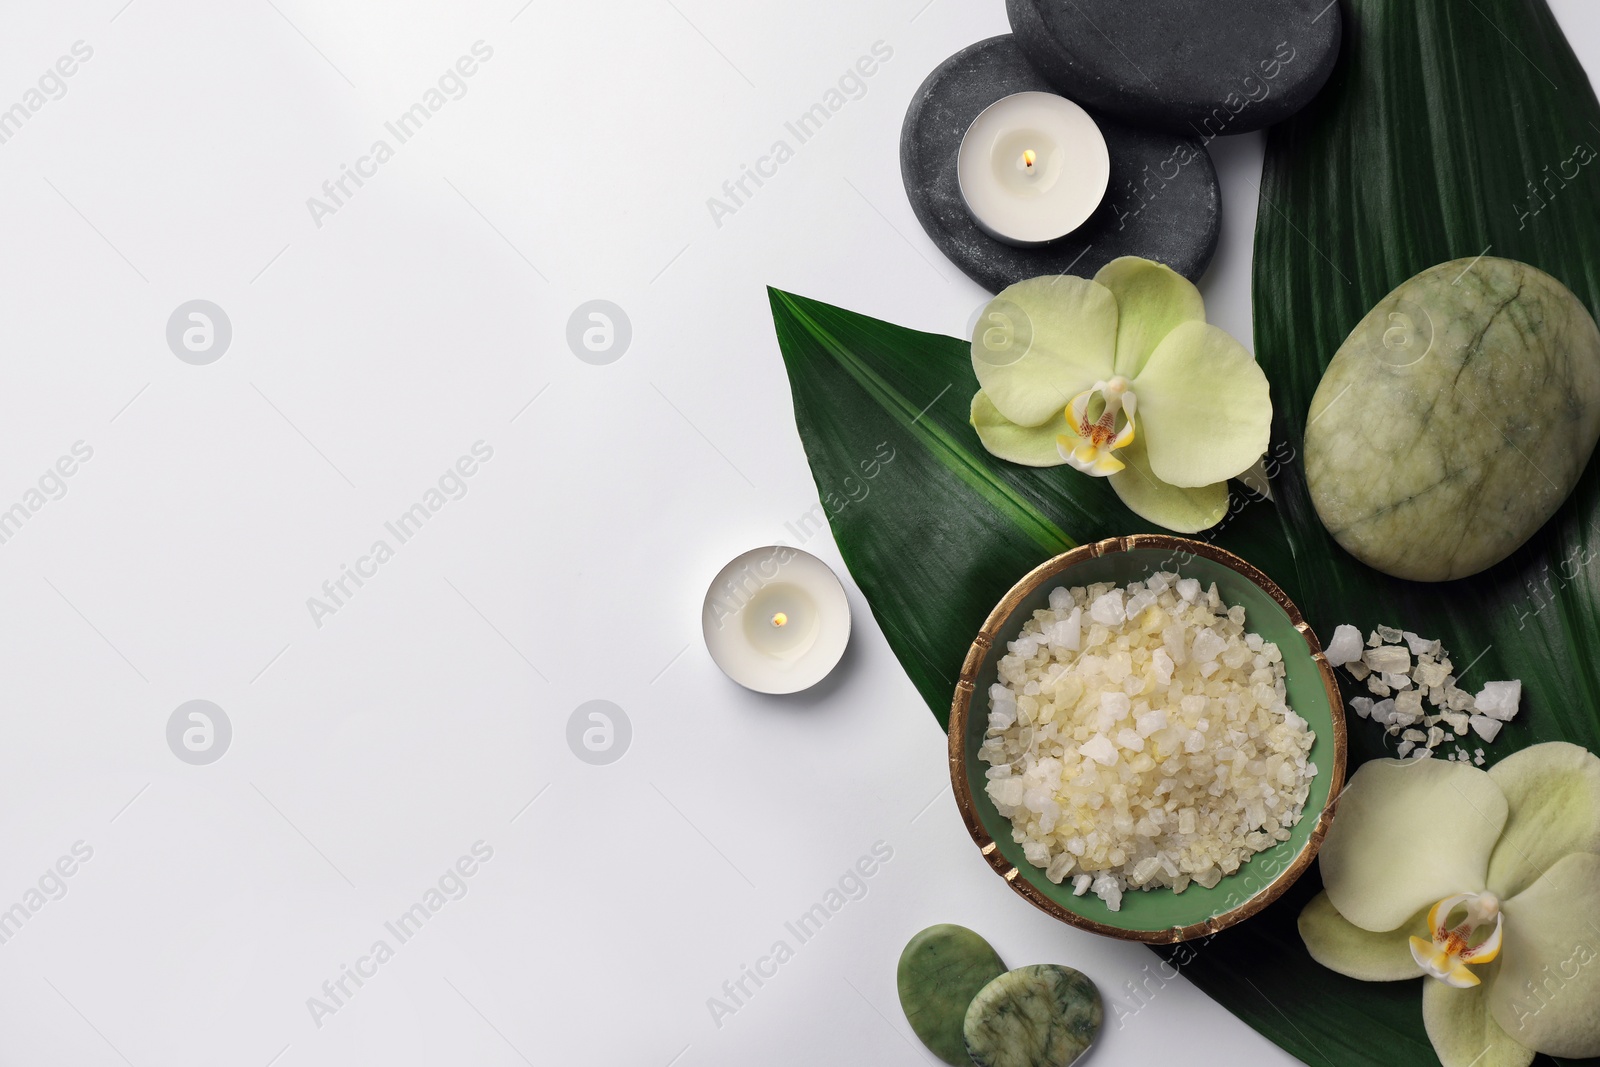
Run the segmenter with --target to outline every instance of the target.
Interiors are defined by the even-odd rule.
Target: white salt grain
[[[1363,650],[1360,632],[1353,626],[1345,624],[1337,627],[1325,651],[1325,658],[1331,666],[1342,666],[1360,658]]]
[[[1126,619],[1121,590],[1113,590],[1097,598],[1089,608],[1090,619],[1101,626],[1110,627],[1119,625]]]
[[[1475,697],[1476,711],[1502,722],[1510,721],[1516,715],[1520,701],[1521,681],[1490,681]]]
[[[1502,721],[1482,714],[1470,716],[1469,722],[1472,730],[1487,743],[1493,742],[1504,725]]]

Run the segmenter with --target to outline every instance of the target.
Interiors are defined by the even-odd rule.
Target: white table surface
[[[1078,933],[1029,908],[979,862],[946,787],[942,736],[850,584],[857,630],[841,672],[818,693],[780,701],[749,695],[719,675],[698,638],[699,598],[724,560],[780,538],[815,502],[762,289],[768,283],[920,328],[960,334],[984,298],[923,237],[900,190],[896,135],[911,93],[939,60],[1007,26],[999,0],[833,0],[794,6],[715,0],[615,0],[602,4],[395,0],[102,0],[16,6],[0,39],[0,109],[17,100],[79,40],[92,54],[0,149],[7,215],[0,395],[0,510],[52,493],[1,546],[0,909],[24,905],[0,951],[0,1062],[31,1065],[678,1064],[926,1063],[895,1002],[894,961],[912,932],[946,920],[980,929],[1010,963],[1069,962],[1094,976],[1115,1012],[1095,1062],[1277,1063],[1287,1058],[1180,978],[1137,1005],[1125,988],[1154,966],[1146,950]],[[1262,140],[1250,134],[1217,142],[1227,226],[1204,287],[1213,320],[1249,343],[1248,272]],[[720,226],[706,203],[879,41],[893,52],[864,89]],[[568,317],[592,299],[613,300],[632,322],[632,345],[609,366],[580,362],[565,342]],[[181,362],[165,340],[168,316],[193,298],[215,302],[232,322],[231,346],[208,366]],[[568,716],[596,698],[625,709],[633,739],[619,762],[589,766],[568,749]],[[168,718],[196,698],[222,707],[233,733],[222,759],[192,766],[168,748]],[[407,144],[384,130],[480,40],[493,53]],[[479,441],[493,456],[403,545],[385,529]],[[804,945],[786,929],[880,841],[893,857]],[[404,943],[386,929],[479,842],[493,855]],[[314,219],[306,201],[383,136],[396,151],[332,213]],[[318,619],[306,603],[382,537],[395,554]],[[729,1015],[707,1005],[782,938],[794,955]],[[395,951],[330,1012],[307,1004],[382,939]],[[1600,14],[1588,0],[1559,0],[1557,10],[1592,70],[1600,61]],[[75,447],[93,454],[59,482],[45,474]],[[840,565],[826,532],[804,546]]]

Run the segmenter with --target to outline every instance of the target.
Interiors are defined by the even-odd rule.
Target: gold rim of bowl
[[[1348,743],[1341,693],[1317,637],[1294,604],[1274,582],[1242,558],[1209,544],[1175,536],[1142,534],[1108,539],[1073,549],[1042,564],[1021,579],[993,609],[967,653],[949,715],[948,756],[953,791],[964,822],[990,867],[1026,900],[1051,916],[1078,928],[1112,938],[1156,944],[1170,944],[1214,934],[1254,915],[1278,898],[1312,863],[1330,826],[1347,769]],[[1330,704],[1335,756],[1327,803],[1319,815],[1309,838],[1289,866],[1272,881],[1239,906],[1192,925],[1151,930],[1131,930],[1110,926],[1078,915],[1044,896],[1001,852],[979,817],[966,773],[965,742],[976,675],[1002,627],[1024,599],[1083,560],[1139,549],[1174,551],[1203,557],[1232,569],[1263,589],[1284,611],[1305,642],[1321,674]]]

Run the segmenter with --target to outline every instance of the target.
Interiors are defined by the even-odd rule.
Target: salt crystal
[[[1476,710],[1480,713],[1504,722],[1510,721],[1517,713],[1520,701],[1521,681],[1493,681],[1486,683],[1483,689],[1475,697]]]
[[[1350,698],[1350,705],[1359,717],[1366,718],[1370,715],[1374,704],[1373,698],[1367,697],[1358,697]]]
[[[1408,740],[1402,740],[1397,746],[1397,756],[1404,759],[1415,746],[1415,742]]]
[[[1103,766],[1109,766],[1117,762],[1118,754],[1116,746],[1103,734],[1096,734],[1078,748],[1081,754],[1085,757]]]
[[[1128,598],[1125,610],[1127,621],[1136,621],[1145,611],[1156,603],[1157,598],[1154,594],[1147,592],[1142,592]]]
[[[1337,627],[1325,650],[1325,657],[1331,666],[1342,666],[1360,658],[1362,654],[1362,644],[1360,632],[1352,625],[1344,624]]]
[[[1422,638],[1410,631],[1404,631],[1402,635],[1406,644],[1414,655],[1435,655],[1440,651],[1441,645],[1439,641]]]
[[[1201,631],[1194,639],[1192,649],[1194,659],[1202,663],[1208,663],[1212,661],[1227,648],[1227,641],[1216,633],[1213,629],[1208,628]]]
[[[1374,722],[1387,726],[1392,724],[1396,711],[1396,703],[1394,699],[1383,699],[1371,705],[1370,715]]]
[[[1117,735],[1117,745],[1124,749],[1136,752],[1142,751],[1145,746],[1144,738],[1137,731],[1124,728]]]
[[[1382,682],[1380,675],[1373,675],[1367,678],[1367,686],[1369,691],[1380,698],[1390,696],[1392,692],[1391,688]]]
[[[1377,673],[1409,674],[1411,666],[1411,657],[1406,649],[1396,646],[1384,646],[1370,649],[1364,653],[1363,659],[1367,666]]]
[[[1106,627],[1118,626],[1126,619],[1122,591],[1113,589],[1096,599],[1090,606],[1090,617],[1093,622]]]
[[[1058,587],[1051,590],[1049,594],[1049,606],[1052,611],[1065,612],[1072,608],[1074,602],[1070,590],[1065,587]]]
[[[1386,644],[1397,644],[1403,639],[1404,635],[1403,631],[1389,626],[1379,625],[1376,631]]]
[[[1073,894],[1076,896],[1082,896],[1086,894],[1090,888],[1093,881],[1093,876],[1089,874],[1085,873],[1074,876],[1073,881]]]
[[[1102,873],[1095,878],[1092,887],[1097,896],[1105,902],[1109,911],[1119,911],[1122,897],[1122,890],[1117,878],[1108,874]]]
[[[1175,665],[1174,661],[1164,648],[1158,648],[1152,653],[1151,662],[1157,684],[1162,685],[1170,684]]]
[[[1195,579],[1179,579],[1176,585],[1176,590],[1180,598],[1187,603],[1194,603],[1201,590],[1200,582]]]
[[[1136,726],[1140,735],[1146,737],[1153,733],[1166,728],[1169,724],[1166,710],[1160,708],[1137,715],[1136,718]]]
[[[1501,720],[1486,715],[1478,714],[1470,717],[1469,721],[1472,730],[1486,742],[1491,743],[1495,740],[1504,724]]]
[[[1071,651],[1079,651],[1081,642],[1081,609],[1074,608],[1066,619],[1059,620],[1051,624],[1049,630],[1049,643],[1053,646]]]

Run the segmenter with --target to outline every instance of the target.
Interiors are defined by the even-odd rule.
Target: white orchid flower
[[[1272,410],[1267,378],[1248,351],[1226,332],[1206,323],[1203,299],[1194,285],[1162,263],[1125,256],[1107,265],[1092,279],[1068,276],[1038,277],[1006,288],[981,314],[973,340],[973,364],[981,389],[972,400],[971,421],[988,452],[1014,463],[1040,467],[1067,464],[1087,474],[1106,477],[1127,506],[1145,519],[1179,532],[1195,532],[1217,524],[1228,511],[1228,480],[1249,470],[1267,449]]]
[[[1482,771],[1468,764],[1437,759],[1373,761],[1360,768],[1338,800],[1337,813],[1319,855],[1325,890],[1308,904],[1298,920],[1301,936],[1313,958],[1335,971],[1369,982],[1422,978],[1424,1027],[1444,1067],[1527,1067],[1537,1053],[1576,1058],[1600,1055],[1600,758],[1575,745],[1556,742],[1531,746]]]

